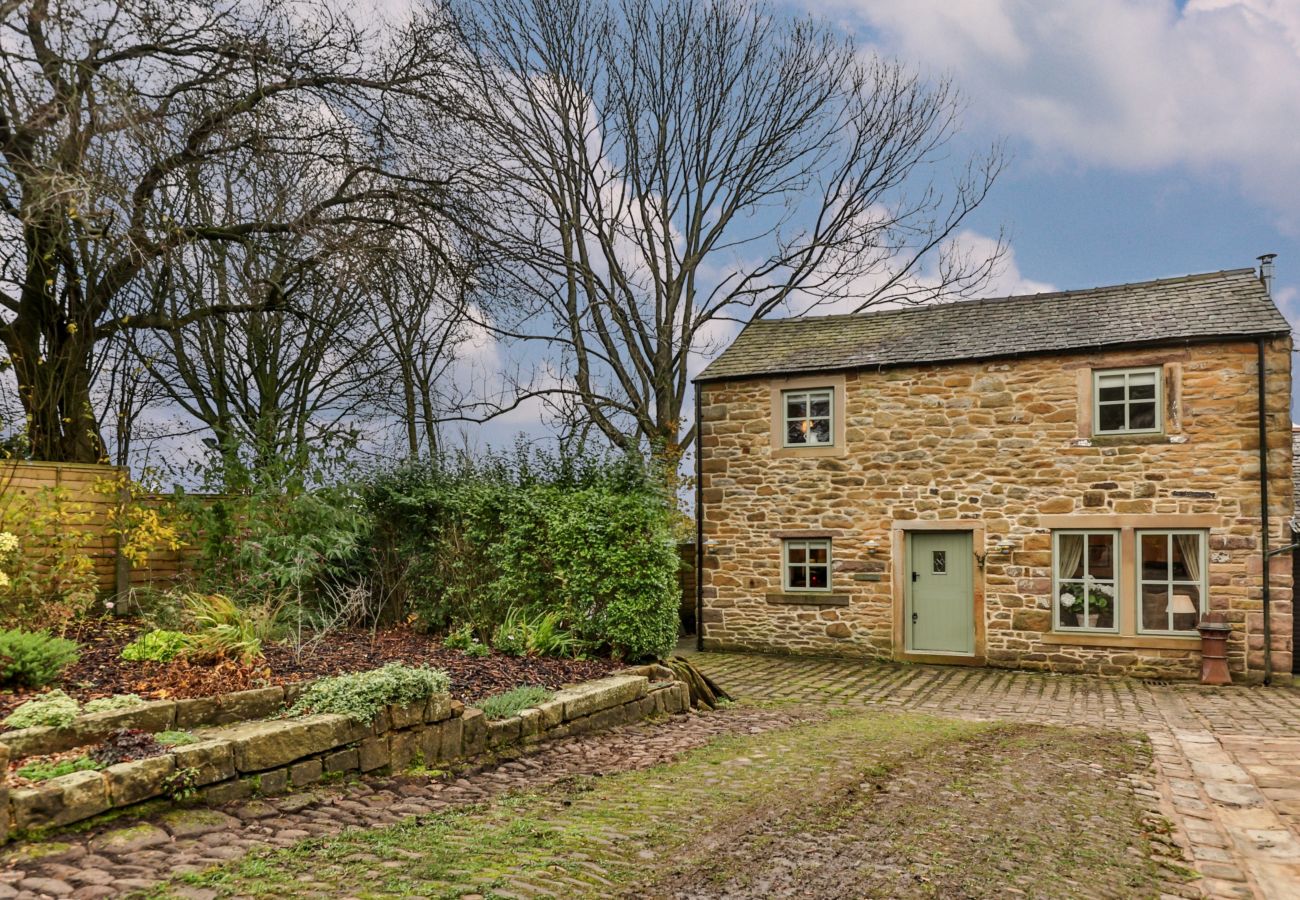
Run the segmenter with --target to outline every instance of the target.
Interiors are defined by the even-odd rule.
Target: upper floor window
[[[829,538],[828,539],[786,540],[784,544],[784,587],[788,590],[826,590],[830,589],[831,545]]]
[[[1194,634],[1204,605],[1206,593],[1206,550],[1205,532],[1197,530],[1176,530],[1166,531],[1144,530],[1137,533],[1140,602],[1139,630],[1143,632]]]
[[[783,393],[785,446],[819,446],[832,444],[833,389],[787,391]]]
[[[1150,433],[1161,432],[1161,369],[1157,367],[1115,370],[1098,370],[1093,372],[1094,416],[1094,432],[1099,435],[1110,434]]]
[[[1053,531],[1054,628],[1064,630],[1116,631],[1118,622],[1117,607],[1119,596],[1118,533],[1114,531],[1072,531]]]

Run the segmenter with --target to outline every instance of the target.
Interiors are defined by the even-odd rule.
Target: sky
[[[808,0],[791,0],[787,10],[827,20],[854,36],[864,51],[903,61],[930,78],[951,77],[966,98],[964,129],[953,148],[954,158],[1004,139],[1012,159],[992,194],[970,222],[961,239],[976,242],[1007,230],[1011,246],[1004,269],[984,293],[989,296],[1095,286],[1254,266],[1260,253],[1278,253],[1274,298],[1293,324],[1300,323],[1300,0]],[[538,410],[526,406],[483,429],[475,441],[499,445],[519,431],[538,435]]]
[[[950,74],[968,99],[965,138],[976,145],[1004,135],[1013,161],[971,227],[991,234],[1007,226],[1014,259],[998,286],[1015,289],[1021,279],[1067,289],[1250,266],[1261,253],[1278,253],[1275,298],[1293,323],[1300,321],[1300,0],[922,0],[847,0],[808,5],[813,12],[837,21],[875,51],[913,63],[931,75]]]

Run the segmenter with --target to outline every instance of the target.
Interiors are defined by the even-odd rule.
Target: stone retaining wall
[[[271,716],[293,702],[309,682],[285,686],[275,686],[194,699],[148,701],[133,707],[83,715],[64,727],[39,726],[0,733],[0,743],[8,747],[12,758],[56,753],[104,740],[116,731],[126,728],[143,730],[153,733],[169,730],[191,730],[200,726],[222,725]]]
[[[0,785],[0,842],[22,833],[67,825],[147,800],[196,792],[206,802],[218,804],[260,793],[274,794],[347,773],[456,763],[546,740],[605,729],[655,715],[685,712],[689,705],[689,689],[664,668],[650,665],[561,690],[551,700],[508,719],[489,722],[480,710],[465,707],[443,692],[411,705],[387,707],[372,723],[360,723],[339,714],[245,721],[196,731],[197,743],[173,747],[166,755],[50,779],[37,787],[7,790]],[[175,704],[167,727],[187,727],[177,714],[185,701]],[[7,764],[12,748],[0,743],[0,766]],[[30,742],[34,736],[11,732]],[[27,746],[15,756],[35,752]]]

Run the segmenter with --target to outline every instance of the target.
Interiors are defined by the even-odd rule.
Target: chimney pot
[[[1267,253],[1257,257],[1260,264],[1259,269],[1259,278],[1265,289],[1267,294],[1271,297],[1273,284],[1274,272],[1274,260],[1278,254],[1275,253]]]

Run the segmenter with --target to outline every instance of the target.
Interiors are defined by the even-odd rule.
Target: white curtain
[[[1072,534],[1061,534],[1058,539],[1057,571],[1059,579],[1071,579],[1076,577],[1075,572],[1079,567],[1083,557],[1086,539],[1084,535]]]
[[[1182,556],[1189,580],[1199,583],[1202,577],[1201,566],[1201,536],[1197,534],[1176,534],[1174,537]]]

